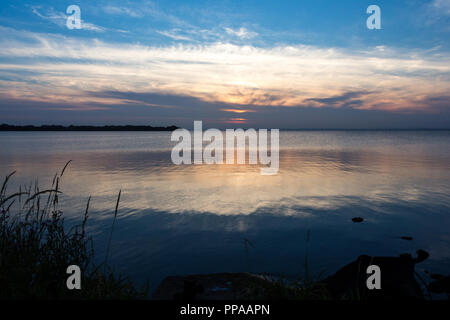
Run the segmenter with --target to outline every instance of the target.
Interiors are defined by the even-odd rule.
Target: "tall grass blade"
[[[118,196],[115,209],[113,222],[112,225],[109,240],[107,246],[107,247],[104,264],[106,269],[107,264],[107,260],[109,256],[110,246],[111,244],[114,227],[118,211],[118,208],[120,200],[121,195],[121,191],[120,189]]]
[[[62,170],[60,176],[61,178],[63,176],[65,171],[67,167],[72,161],[73,160],[69,160],[65,165]]]
[[[11,177],[13,175],[17,172],[15,171],[13,171],[13,172],[6,176],[3,183],[0,193],[0,195],[1,197],[4,193],[5,192],[8,181]]]

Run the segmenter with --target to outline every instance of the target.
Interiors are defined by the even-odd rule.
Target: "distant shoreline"
[[[0,132],[5,131],[51,131],[58,132],[65,131],[69,132],[84,131],[102,132],[103,131],[139,131],[143,132],[148,131],[172,131],[181,128],[173,125],[164,127],[156,126],[126,125],[106,125],[102,126],[80,125],[71,125],[67,126],[59,125],[43,125],[39,126],[31,125],[16,125],[0,124]],[[367,132],[376,131],[400,131],[398,132],[407,131],[450,131],[450,128],[382,128],[376,129],[366,128],[368,129],[360,128],[350,128],[346,129],[340,128],[300,128],[296,129],[284,128],[280,128],[279,131],[369,131]],[[245,130],[249,128],[242,128]]]
[[[86,126],[72,125],[68,126],[56,125],[45,125],[37,126],[29,125],[21,126],[2,124],[0,127],[0,131],[173,131],[179,128],[175,126],[159,127],[147,126],[125,125],[120,126],[118,125],[92,126]]]

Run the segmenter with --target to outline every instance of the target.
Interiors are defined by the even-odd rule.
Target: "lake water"
[[[416,266],[416,270],[450,274],[450,131],[281,131],[280,136],[280,168],[277,175],[269,176],[260,175],[259,165],[173,165],[170,156],[172,145],[169,132],[0,132],[0,174],[4,176],[13,171],[17,171],[8,189],[11,193],[19,184],[28,185],[37,179],[42,188],[50,186],[53,175],[69,160],[73,160],[64,175],[61,187],[64,193],[61,205],[69,221],[81,220],[88,196],[92,196],[88,226],[94,237],[97,258],[103,258],[110,230],[117,193],[122,190],[119,214],[114,231],[109,260],[116,270],[125,272],[138,282],[148,279],[153,290],[163,277],[170,275],[223,272],[271,272],[294,276],[303,274],[307,245],[309,266],[314,275],[332,273],[361,254],[389,256],[424,249],[430,253],[430,259]],[[365,218],[364,223],[353,223],[350,219],[357,216]],[[245,250],[244,239],[251,241],[255,247]],[[400,236],[412,236],[412,241],[401,240]],[[307,244],[306,235],[309,229],[311,238]]]

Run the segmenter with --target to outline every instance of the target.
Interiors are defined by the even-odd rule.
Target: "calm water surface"
[[[279,272],[288,275],[300,275],[303,271],[306,248],[306,232],[310,229],[309,253],[308,260],[313,273],[332,273],[361,254],[376,255],[392,255],[424,249],[430,253],[430,259],[416,267],[420,271],[425,269],[437,273],[450,274],[450,131],[288,131],[280,133],[280,170],[276,176],[261,176],[258,165],[172,165],[170,157],[170,132],[0,132],[0,174],[4,176],[12,171],[17,171],[9,188],[10,193],[19,185],[27,185],[37,180],[42,187],[50,186],[53,175],[72,159],[62,181],[63,200],[61,205],[70,222],[80,220],[88,197],[92,196],[89,227],[94,236],[97,257],[103,258],[112,220],[112,214],[118,192],[122,190],[119,217],[115,227],[110,260],[116,269],[125,272],[138,282],[148,279],[153,289],[166,275],[221,272]],[[244,238],[251,240],[255,247],[245,253]],[[351,217],[360,216],[366,220],[359,224],[351,223]],[[413,236],[413,241],[401,240],[400,236]]]

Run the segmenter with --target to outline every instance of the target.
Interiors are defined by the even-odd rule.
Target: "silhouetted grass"
[[[85,229],[89,211],[90,197],[80,224],[69,229],[65,227],[63,213],[58,206],[58,196],[62,193],[59,189],[60,182],[69,161],[61,172],[54,176],[51,189],[41,190],[36,184],[8,195],[7,190],[8,182],[15,172],[7,176],[2,185],[0,192],[0,299],[139,299],[148,297],[148,288],[137,289],[128,278],[111,271],[107,264],[107,255],[104,262],[98,265],[94,263],[93,239],[87,235]],[[78,265],[81,270],[81,290],[67,290],[66,282],[69,275],[65,271],[69,265]],[[116,218],[120,198],[120,193],[114,214],[114,222]]]

